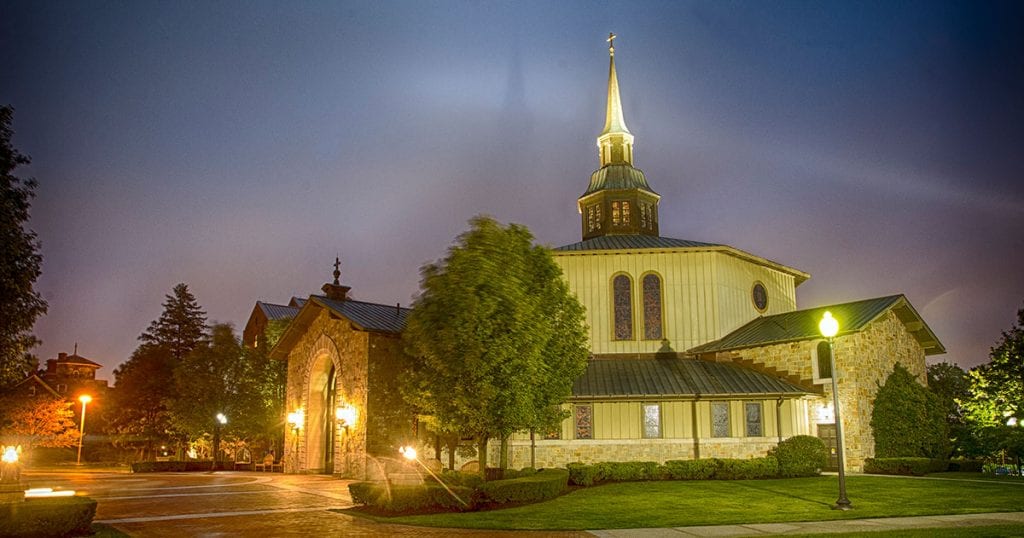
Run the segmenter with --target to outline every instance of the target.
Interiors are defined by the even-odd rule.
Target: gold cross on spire
[[[609,42],[609,48],[610,52],[614,53],[614,39],[617,37],[616,34],[610,32],[609,35],[608,39],[605,41]]]

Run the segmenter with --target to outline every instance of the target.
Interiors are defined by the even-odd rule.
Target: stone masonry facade
[[[870,424],[874,400],[877,392],[897,363],[901,364],[923,384],[927,384],[925,352],[893,311],[889,311],[859,332],[836,337],[834,344],[836,368],[838,372],[840,410],[844,429],[846,465],[849,470],[862,472],[865,459],[874,456],[874,438]],[[739,350],[735,355],[807,379],[813,378],[812,365],[812,352],[819,340],[810,340]],[[824,383],[824,393],[812,403],[809,419],[814,434],[814,424],[823,422],[813,410],[825,408],[833,401],[831,383]]]

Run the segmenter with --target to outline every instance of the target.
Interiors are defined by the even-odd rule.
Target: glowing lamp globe
[[[84,394],[78,397],[78,399],[83,405],[91,402],[92,398],[89,394]]]
[[[838,333],[839,325],[838,321],[834,318],[830,312],[826,311],[818,326],[821,334],[828,338],[832,338]]]

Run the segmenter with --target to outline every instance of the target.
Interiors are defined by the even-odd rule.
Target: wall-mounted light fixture
[[[304,412],[301,408],[298,410],[287,414],[287,421],[291,427],[291,428],[296,434],[301,429],[304,422]]]
[[[346,404],[336,409],[336,418],[340,426],[346,428],[353,427],[356,425],[358,418],[358,411],[356,407],[350,404]]]

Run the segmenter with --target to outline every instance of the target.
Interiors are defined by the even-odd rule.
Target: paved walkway
[[[1024,536],[1024,512],[996,513],[903,517],[825,521],[685,527],[654,529],[633,529],[588,531],[593,535],[601,538],[622,537],[638,537],[649,538],[672,537],[679,538],[691,536],[700,537],[734,537],[776,535],[867,532],[876,531],[893,531],[917,529],[1003,525],[1019,525]]]

